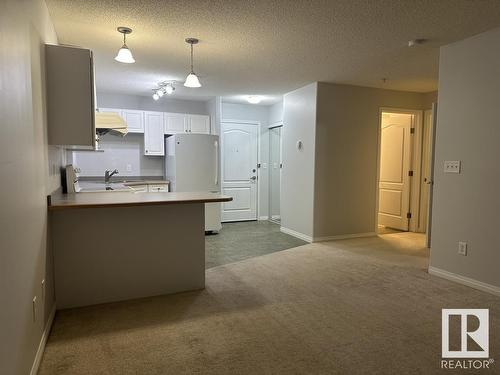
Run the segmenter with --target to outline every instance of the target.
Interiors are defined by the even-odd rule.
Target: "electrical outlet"
[[[444,172],[447,173],[455,173],[459,174],[460,172],[461,166],[461,162],[459,161],[445,161],[444,164]]]
[[[467,243],[465,242],[459,242],[458,245],[458,254],[460,255],[467,256]]]
[[[37,299],[36,295],[33,299],[32,304],[32,308],[33,322],[36,322],[37,320]]]

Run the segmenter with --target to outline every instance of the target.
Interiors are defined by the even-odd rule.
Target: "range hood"
[[[95,111],[95,126],[97,135],[102,135],[108,133],[114,133],[119,134],[123,136],[127,134],[128,132],[127,124],[122,117],[115,113],[109,112],[101,112]]]

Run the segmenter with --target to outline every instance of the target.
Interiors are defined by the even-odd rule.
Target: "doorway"
[[[376,218],[377,222],[377,233],[382,234],[404,232],[408,231],[426,233],[429,219],[429,208],[431,181],[431,170],[433,127],[433,110],[424,111],[397,109],[382,109],[380,117],[379,140],[379,153]]]
[[[255,122],[231,121],[226,121],[221,123],[221,185],[222,193],[233,197],[232,202],[224,202],[222,205],[222,222],[227,222],[257,220],[258,178],[258,151],[259,123]]]
[[[282,157],[282,126],[283,125],[269,128],[269,209],[269,220],[280,225],[281,220],[280,209],[281,179]]]

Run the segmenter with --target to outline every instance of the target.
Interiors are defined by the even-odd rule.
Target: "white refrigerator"
[[[197,191],[220,192],[219,167],[219,137],[215,135],[195,134],[177,134],[165,138],[165,178],[170,181],[170,191],[175,192],[193,192]],[[205,206],[205,231],[211,231],[216,232],[221,229],[221,208],[220,203],[207,203]]]

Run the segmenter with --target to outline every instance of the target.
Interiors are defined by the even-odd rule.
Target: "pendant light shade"
[[[190,44],[191,54],[191,70],[186,79],[184,85],[185,87],[194,88],[198,88],[202,86],[197,76],[194,72],[193,67],[193,45],[198,43],[199,41],[198,39],[194,38],[186,38],[186,43]]]
[[[129,28],[125,27],[119,27],[117,28],[118,32],[119,32],[123,34],[123,45],[118,52],[117,56],[115,58],[116,61],[123,63],[135,63],[135,60],[129,48],[127,47],[126,42],[126,35],[131,33],[133,31]]]
[[[196,88],[202,87],[201,86],[201,84],[197,76],[194,72],[191,72],[187,77],[184,84],[185,87]]]

